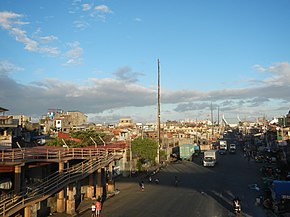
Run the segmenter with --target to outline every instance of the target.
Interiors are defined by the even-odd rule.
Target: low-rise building
[[[130,118],[120,118],[118,126],[121,128],[126,127],[126,128],[129,127],[133,127],[134,123],[133,125],[133,120]]]

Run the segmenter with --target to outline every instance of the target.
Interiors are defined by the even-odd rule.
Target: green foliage
[[[136,166],[138,171],[142,171],[142,166],[143,164],[141,160],[140,159],[137,161],[137,165]]]
[[[105,133],[100,133],[92,130],[90,131],[80,131],[72,132],[71,135],[72,138],[76,138],[81,140],[81,142],[77,142],[70,140],[64,139],[65,143],[70,147],[68,148],[79,148],[89,146],[93,146],[96,144],[91,140],[93,139],[96,143],[98,145],[103,145],[103,141],[98,137],[100,137],[105,141],[106,141],[110,140],[108,139]],[[63,139],[56,138],[56,139],[48,141],[46,144],[48,146],[53,146],[62,147],[64,144],[62,140]]]
[[[64,139],[64,142],[61,140],[63,139],[55,138],[57,139],[50,140],[46,142],[46,145],[49,146],[64,147],[62,146],[66,144],[69,148],[78,148],[85,147],[85,144],[69,140]],[[64,143],[65,142],[65,144]]]
[[[160,156],[160,160],[162,161],[166,161],[167,160],[166,151],[167,150],[160,150],[160,154],[159,152]]]
[[[131,145],[132,151],[133,156],[139,158],[140,162],[146,162],[144,161],[154,162],[157,155],[157,146],[158,148],[157,142],[151,139],[147,138],[141,139],[143,138],[136,138],[136,139],[132,141]]]
[[[54,139],[46,141],[46,145],[45,143],[46,146],[51,146],[62,147],[63,145],[63,141],[62,143],[61,139],[57,139],[59,138],[55,139]]]
[[[81,139],[84,146],[91,146],[95,145],[92,139],[96,142],[97,145],[103,145],[103,143],[101,139],[98,137],[101,137],[105,142],[106,138],[106,134],[97,132],[93,130],[89,130],[91,131],[79,131],[73,132],[71,133],[71,137]]]

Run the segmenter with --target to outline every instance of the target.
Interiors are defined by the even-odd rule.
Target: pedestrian
[[[159,178],[156,178],[155,181],[156,184],[159,184],[160,181]]]
[[[247,157],[248,163],[250,161],[251,157],[251,155],[249,153]]]
[[[92,213],[91,216],[92,217],[96,217],[96,206],[93,202],[91,208]]]
[[[95,206],[96,208],[96,217],[100,217],[101,209],[102,208],[101,201],[98,199],[96,202]]]
[[[102,199],[100,195],[99,195],[97,199],[97,200],[101,202],[102,205]]]
[[[177,188],[178,184],[178,180],[177,176],[175,176],[174,183],[174,184]]]
[[[144,184],[143,180],[142,182],[141,180],[141,191],[144,191],[144,186],[145,188]]]

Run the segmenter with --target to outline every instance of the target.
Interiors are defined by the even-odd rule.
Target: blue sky
[[[120,117],[129,116],[136,122],[156,121],[157,87],[157,59],[160,59],[161,79],[161,120],[205,119],[209,116],[211,102],[216,116],[218,106],[221,113],[227,117],[254,118],[265,116],[269,119],[286,114],[290,109],[290,0],[218,0],[186,0],[180,1],[166,0],[62,0],[26,0],[20,1],[0,0],[0,106],[9,109],[9,114],[22,114],[38,117],[45,114],[49,108],[60,108],[66,111],[79,110],[88,115],[91,121],[100,122],[116,122]]]

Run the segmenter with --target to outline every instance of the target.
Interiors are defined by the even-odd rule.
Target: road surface
[[[153,177],[153,179],[157,177],[160,179],[160,184],[149,184],[147,179],[143,179],[145,183],[145,192],[140,191],[138,183],[142,179],[138,178],[123,178],[116,182],[116,188],[120,189],[120,193],[105,201],[101,215],[103,217],[186,217],[221,217],[234,216],[232,210],[232,200],[235,195],[241,199],[242,213],[238,216],[259,217],[272,216],[262,208],[255,205],[256,197],[262,194],[260,191],[249,189],[247,185],[256,183],[260,184],[261,180],[259,172],[260,164],[253,162],[249,162],[244,158],[239,147],[236,154],[228,154],[221,156],[218,164],[212,168],[202,166],[200,158],[195,158],[193,162],[185,161],[178,163],[170,164]],[[92,212],[89,209],[78,216],[90,217]],[[176,175],[179,180],[178,188],[174,186],[174,178]]]

